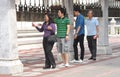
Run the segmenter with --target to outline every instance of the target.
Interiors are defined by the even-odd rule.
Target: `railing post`
[[[110,34],[115,35],[113,34],[117,34],[115,32],[115,28],[116,22],[114,18],[112,18],[112,20],[110,22]]]

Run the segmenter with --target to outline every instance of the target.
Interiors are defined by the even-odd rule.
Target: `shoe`
[[[92,57],[87,60],[92,60],[93,58]]]
[[[81,63],[83,63],[83,60],[80,59],[78,62]]]
[[[70,66],[68,62],[66,65],[65,63],[65,67],[69,67]]]
[[[96,61],[96,58],[93,58],[94,61]]]
[[[71,63],[75,63],[76,60],[72,60],[72,61],[69,62]]]
[[[79,63],[79,60],[73,60],[71,61],[69,62],[71,63]]]
[[[58,66],[62,67],[66,65],[65,64],[63,63]]]
[[[55,69],[56,67],[56,65],[54,65],[53,64],[52,69]]]
[[[43,69],[50,69],[50,67],[43,67]]]

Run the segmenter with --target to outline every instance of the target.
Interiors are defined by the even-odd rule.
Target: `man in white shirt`
[[[99,23],[97,19],[93,17],[93,11],[91,10],[89,10],[87,15],[88,17],[88,19],[86,19],[85,23],[87,30],[87,36],[88,46],[91,53],[91,58],[90,56],[89,60],[96,60],[97,44],[97,40],[99,31]]]

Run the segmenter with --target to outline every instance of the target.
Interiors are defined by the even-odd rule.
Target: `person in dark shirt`
[[[46,13],[45,16],[45,22],[41,25],[40,24],[38,25],[32,24],[33,27],[37,27],[36,28],[39,32],[44,32],[43,41],[43,46],[45,54],[45,67],[42,68],[45,69],[50,69],[52,65],[52,68],[56,68],[56,65],[54,57],[52,51],[51,53],[54,43],[50,43],[48,40],[48,37],[54,34],[55,34],[55,24],[53,22],[51,15]],[[42,26],[41,27],[40,29],[38,26]]]
[[[83,62],[84,56],[84,33],[85,35],[84,26],[84,21],[85,23],[84,16],[80,13],[80,9],[78,8],[74,8],[74,15],[77,17],[75,23],[75,28],[74,41],[74,46],[73,44],[74,50],[74,60],[70,62]],[[78,43],[79,43],[81,51],[80,58],[79,60],[78,55]]]

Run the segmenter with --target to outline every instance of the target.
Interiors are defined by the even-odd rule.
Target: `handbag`
[[[57,36],[56,35],[52,35],[48,37],[48,42],[55,43],[53,42],[57,42]]]
[[[51,34],[48,38],[48,42],[52,43],[57,42],[57,34],[56,36],[54,32],[51,32]]]

